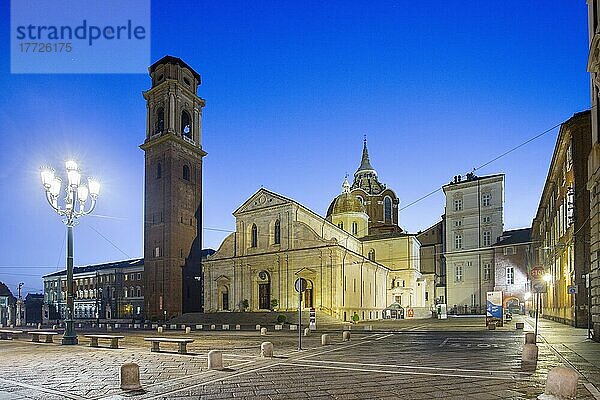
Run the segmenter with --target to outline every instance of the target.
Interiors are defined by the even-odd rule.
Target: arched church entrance
[[[314,307],[314,296],[313,283],[311,280],[307,280],[307,288],[304,292],[303,295],[303,299],[304,307],[306,308],[310,308]]]
[[[271,286],[270,276],[267,271],[261,271],[259,274],[258,292],[259,304],[259,309],[265,309],[267,310],[271,308]]]
[[[228,287],[225,285],[219,287],[219,292],[220,310],[229,310],[229,298]]]

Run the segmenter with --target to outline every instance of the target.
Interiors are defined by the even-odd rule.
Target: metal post
[[[302,298],[302,294],[301,290],[298,294],[298,314],[299,318],[298,323],[298,340],[299,338],[298,350],[302,350],[302,343],[301,345],[302,339],[302,324],[301,317],[302,313],[301,308]]]
[[[586,276],[587,308],[587,337],[588,339],[592,339],[591,330],[591,296],[590,273],[588,273],[584,276]]]
[[[538,291],[536,294],[536,303],[535,322],[535,334],[536,340],[537,342],[538,326],[538,318],[539,310],[540,298],[540,294]]]
[[[67,297],[67,304],[65,324],[66,324],[65,331],[62,340],[62,345],[74,345],[78,343],[77,335],[75,331],[73,318],[74,314],[74,296],[73,289],[74,291],[73,272],[73,227],[69,224],[67,227],[67,285],[66,289]]]

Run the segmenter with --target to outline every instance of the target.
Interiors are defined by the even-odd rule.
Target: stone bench
[[[171,338],[156,337],[152,338],[144,338],[144,341],[150,341],[152,344],[151,352],[160,352],[160,343],[162,342],[173,343],[177,343],[179,347],[178,348],[178,354],[187,354],[187,349],[186,347],[188,343],[194,342],[194,339],[186,338]]]
[[[90,347],[99,347],[98,342],[99,339],[106,339],[111,341],[111,343],[110,348],[114,349],[118,349],[119,348],[118,343],[119,339],[123,339],[126,337],[124,336],[115,335],[93,334],[88,334],[90,335],[85,335],[83,336],[90,339]]]
[[[50,332],[36,331],[32,331],[34,332],[29,332],[32,336],[32,342],[40,342],[40,336],[45,336],[45,343],[53,343],[53,337],[60,334],[57,332]]]
[[[0,339],[7,340],[12,340],[14,336],[16,336],[23,333],[23,331],[15,330],[10,330],[2,329],[4,330],[0,330]]]

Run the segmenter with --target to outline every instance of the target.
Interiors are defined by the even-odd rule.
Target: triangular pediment
[[[251,212],[256,210],[261,209],[293,203],[292,200],[263,188],[261,188],[240,206],[233,214],[235,216],[248,212]]]

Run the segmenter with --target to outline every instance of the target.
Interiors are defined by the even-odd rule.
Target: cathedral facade
[[[419,242],[415,235],[403,232],[398,223],[398,198],[394,192],[379,181],[377,173],[371,165],[365,140],[361,163],[355,174],[352,186],[346,179],[342,185],[342,193],[334,199],[323,217],[291,199],[265,189],[260,189],[233,213],[236,219],[236,231],[225,238],[220,247],[203,265],[204,279],[204,312],[235,311],[260,311],[274,309],[292,311],[298,309],[298,295],[293,286],[299,276],[308,280],[308,288],[303,295],[302,308],[313,307],[340,320],[349,321],[356,313],[361,320],[382,319],[384,309],[394,303],[406,308],[422,311],[421,315],[427,316],[433,295],[433,280],[420,273]]]

